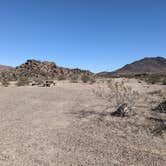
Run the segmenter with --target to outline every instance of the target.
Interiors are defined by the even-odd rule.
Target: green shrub
[[[85,83],[89,82],[91,80],[90,76],[86,75],[82,75],[81,78],[82,82]]]

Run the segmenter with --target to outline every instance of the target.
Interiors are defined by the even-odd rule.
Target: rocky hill
[[[71,77],[75,75],[82,75],[80,74],[92,75],[92,73],[90,71],[77,69],[70,69],[57,66],[54,62],[49,62],[45,61],[43,62],[35,60],[31,59],[33,60],[28,60],[23,64],[9,71],[1,72],[1,76],[5,77],[10,80],[17,80],[21,78],[39,79],[55,79],[59,77],[60,76],[67,78]]]
[[[165,74],[166,72],[166,59],[162,57],[153,57],[149,58],[145,58],[138,61],[136,61],[130,64],[128,64],[121,68],[115,71],[111,72],[103,72],[98,74],[98,76],[109,76],[124,75],[128,75],[145,74]]]

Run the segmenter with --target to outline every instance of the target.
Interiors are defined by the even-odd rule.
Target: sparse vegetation
[[[86,75],[82,75],[81,78],[82,82],[85,83],[89,82],[91,80],[90,76]]]
[[[160,76],[158,75],[148,75],[146,79],[145,77],[145,81],[148,83],[155,84],[159,82],[160,82]]]
[[[162,82],[162,85],[166,85],[166,78],[164,78]]]
[[[43,85],[44,81],[42,78],[35,78],[34,80],[33,78],[32,84],[41,85]]]
[[[7,87],[10,85],[9,81],[6,79],[2,79],[1,82],[2,86]]]
[[[72,76],[70,80],[71,83],[78,83],[78,76]]]
[[[164,81],[166,84],[166,75],[158,74],[141,74],[139,75],[135,75],[134,78],[145,81],[146,82],[150,84],[154,84],[159,83],[164,84]]]
[[[0,94],[1,110],[3,117],[1,121],[1,129],[5,139],[3,141],[6,145],[8,140],[12,142],[16,138],[22,137],[22,132],[28,131],[32,133],[34,138],[41,138],[34,143],[39,147],[35,157],[39,158],[43,156],[39,153],[41,148],[46,147],[45,151],[50,154],[58,152],[61,160],[59,165],[63,165],[63,161],[72,165],[73,159],[70,164],[70,157],[64,160],[64,153],[68,153],[69,148],[71,153],[74,157],[75,149],[81,148],[78,164],[77,161],[78,157],[74,158],[76,165],[79,165],[85,158],[81,156],[91,155],[95,155],[89,158],[89,163],[86,162],[84,165],[97,165],[99,160],[99,165],[115,165],[109,161],[111,161],[110,156],[114,156],[117,161],[124,161],[128,165],[137,164],[135,165],[140,165],[140,161],[143,160],[142,165],[150,164],[151,165],[155,164],[164,165],[165,139],[166,130],[165,113],[162,113],[150,110],[148,104],[146,105],[145,96],[153,97],[155,101],[161,98],[160,95],[164,90],[163,86],[159,85],[154,86],[150,85],[139,84],[137,80],[133,80],[118,78],[120,79],[113,79],[107,82],[108,79],[97,80],[97,84],[90,86],[82,86],[82,84],[70,84],[67,82],[64,88],[64,83],[58,82],[58,86],[52,89],[46,88],[40,88],[34,87],[30,88],[26,87],[20,89],[18,88],[4,88]],[[48,147],[52,147],[52,142],[53,140],[57,147],[50,152]],[[86,149],[94,150],[99,149],[98,153],[90,153]],[[13,162],[12,158],[7,159],[4,163],[9,161],[11,166]],[[106,157],[99,159],[98,157],[99,153]],[[29,151],[34,151],[34,146],[29,147]],[[14,145],[19,148],[19,143],[17,140]],[[26,142],[27,134],[23,138],[23,143]],[[138,89],[140,94],[138,94],[133,90]],[[15,149],[10,154],[15,156]],[[94,87],[95,96],[91,91]],[[18,126],[18,122],[21,122],[21,128]],[[14,130],[15,134],[13,135],[9,134]],[[27,164],[34,165],[34,162],[29,163],[29,160]],[[48,125],[50,130],[49,132],[44,132],[48,129]],[[46,163],[50,161],[46,156]],[[15,162],[19,166],[20,160]],[[5,109],[8,114],[3,114]],[[6,127],[11,126],[9,131]],[[6,146],[2,147],[5,152]],[[57,133],[51,131],[53,128]],[[156,107],[161,103],[157,102]],[[33,123],[26,123],[30,120]],[[23,158],[22,163],[26,162]],[[97,159],[94,164],[94,158]],[[155,116],[160,113],[159,117]],[[26,154],[22,156],[26,158]],[[58,163],[53,163],[51,164],[55,165]],[[122,151],[124,155],[121,156]],[[116,155],[114,155],[116,150]]]
[[[16,84],[18,86],[25,86],[29,85],[30,81],[29,82],[28,78],[22,78],[18,80]]]
[[[59,81],[63,80],[67,80],[66,79],[64,75],[59,75],[58,78]]]
[[[96,82],[95,78],[91,78],[89,82],[91,83],[89,84],[94,84]]]
[[[125,85],[123,81],[121,83],[115,82],[112,81],[114,80],[109,80],[107,90],[101,87],[94,93],[101,97],[107,101],[107,105],[105,110],[107,109],[116,108],[115,112],[119,112],[120,109],[123,115],[124,116],[133,110],[134,107],[138,98],[139,98],[139,93],[135,91],[133,91],[130,87]]]

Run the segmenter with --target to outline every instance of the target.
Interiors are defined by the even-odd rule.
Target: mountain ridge
[[[41,61],[33,59],[29,59],[24,63],[14,68],[14,67],[7,66],[3,65],[0,65],[0,77],[4,76],[13,80],[17,80],[23,77],[33,78],[52,79],[57,78],[62,75],[66,78],[67,78],[84,74],[85,75],[93,75],[92,71],[87,70],[83,70],[78,68],[72,69],[59,66],[54,62],[45,61]],[[121,68],[111,72],[104,71],[104,72],[97,73],[96,76],[108,77],[113,76],[129,75],[146,74],[165,74],[166,76],[166,58],[162,57],[145,57],[145,58],[132,62],[134,63],[127,64]]]
[[[12,69],[14,67],[4,65],[0,65],[0,73],[2,71],[6,71]]]
[[[166,74],[166,59],[163,57],[145,57],[145,58],[132,62],[134,63],[127,64],[121,68],[111,72],[101,72],[96,75],[100,76],[112,76],[125,75],[129,75],[146,74]]]

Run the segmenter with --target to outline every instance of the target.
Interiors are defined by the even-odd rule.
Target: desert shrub
[[[91,80],[90,76],[86,75],[82,75],[81,78],[82,82],[85,83],[89,82]]]
[[[78,83],[78,76],[72,76],[70,80],[71,83]]]
[[[154,108],[151,110],[153,111],[161,113],[166,113],[166,100],[164,100],[161,102]]]
[[[131,110],[133,110],[136,104],[139,97],[139,93],[131,89],[131,87],[125,85],[123,81],[118,83],[119,82],[114,82],[111,80],[108,81],[108,86],[107,88],[103,87],[99,87],[98,89],[94,91],[95,94],[104,99],[107,103],[106,108],[105,110],[113,108],[117,109],[115,110],[115,114],[119,114],[120,111],[123,115],[123,116],[129,113],[130,112],[131,114]],[[114,113],[112,114],[113,116],[114,114]]]
[[[17,81],[16,85],[19,86],[25,86],[29,85],[30,82],[29,81],[27,78],[21,78]]]
[[[97,81],[93,78],[91,78],[89,82],[91,83],[89,84],[93,84]]]
[[[164,78],[162,82],[162,85],[166,85],[166,78]]]
[[[63,75],[59,75],[58,78],[59,82],[61,80],[66,80],[65,76]]]
[[[159,117],[153,118],[155,117],[149,117],[151,118],[146,118],[151,121],[151,127],[149,128],[152,135],[153,134],[155,136],[161,136],[165,131],[166,133],[166,119],[164,119]]]
[[[33,78],[35,79],[31,80],[32,85],[33,83],[37,85],[43,85],[44,81],[44,79],[42,78]]]
[[[160,76],[158,75],[150,75],[146,78],[146,82],[149,83],[154,84],[160,81]]]
[[[135,78],[142,80],[150,84],[162,83],[162,85],[164,81],[165,83],[166,81],[165,75],[159,74],[144,74],[140,75],[136,75]]]
[[[140,80],[143,81],[147,82],[149,84],[153,84],[160,83],[164,85],[165,83],[166,85],[166,75],[164,74],[136,74],[138,75],[134,75],[133,78],[135,78],[139,80],[140,82]]]
[[[9,82],[7,79],[2,79],[1,82],[2,86],[7,87],[8,87],[10,83]]]

